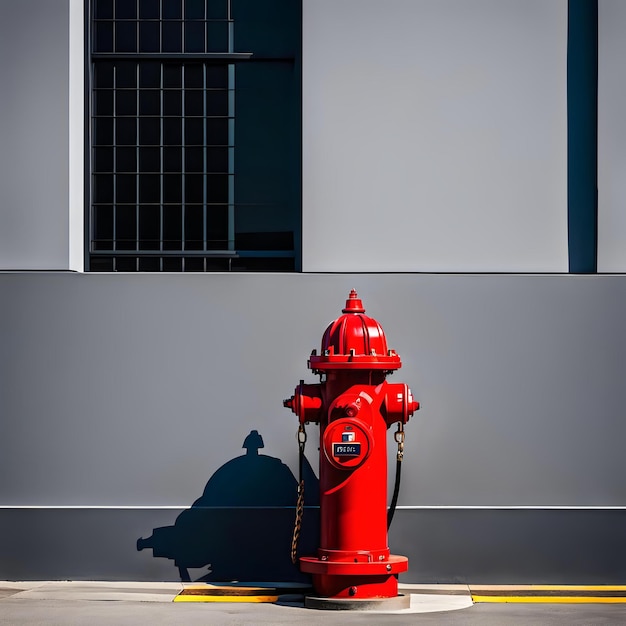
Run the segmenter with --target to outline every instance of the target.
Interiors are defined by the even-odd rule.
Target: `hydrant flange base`
[[[317,574],[343,576],[362,575],[381,575],[398,574],[408,570],[408,557],[397,555],[390,555],[388,559],[383,561],[357,562],[321,560],[316,557],[300,557],[301,570],[308,573]]]

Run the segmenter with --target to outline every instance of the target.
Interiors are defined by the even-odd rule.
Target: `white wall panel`
[[[76,271],[84,271],[84,216],[85,212],[84,191],[84,142],[85,112],[84,108],[85,92],[84,76],[85,68],[84,13],[84,0],[69,0],[69,174],[69,269]]]
[[[626,39],[624,35],[626,27],[626,4],[621,0],[600,0],[598,7],[598,256],[598,272],[626,272],[626,266],[626,152],[626,67],[624,63],[626,56]]]
[[[303,271],[472,271],[567,272],[567,141],[566,92],[567,0],[303,0]]]

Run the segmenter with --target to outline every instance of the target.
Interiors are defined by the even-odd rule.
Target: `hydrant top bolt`
[[[358,295],[355,289],[352,289],[346,301],[345,309],[341,309],[343,313],[364,313],[365,311],[361,299],[358,298]]]

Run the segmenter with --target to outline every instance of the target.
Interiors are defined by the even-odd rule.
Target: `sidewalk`
[[[449,585],[400,585],[400,592],[411,596],[411,608],[393,611],[376,612],[375,619],[372,611],[322,611],[303,608],[304,588],[275,583],[262,585],[246,584],[215,585],[192,583],[163,583],[64,581],[0,582],[0,624],[15,626],[53,625],[82,626],[153,624],[198,624],[244,626],[278,625],[327,626],[329,618],[335,624],[415,625],[418,618],[420,624],[455,624],[467,626],[536,625],[584,623],[626,625],[626,587],[487,586]],[[580,592],[591,593],[592,589],[598,596],[581,596]],[[179,600],[184,596],[196,598],[192,602]],[[577,603],[565,603],[568,597]],[[583,604],[578,602],[581,597],[587,598]],[[473,601],[486,597],[492,599]],[[607,603],[614,598],[617,603]]]
[[[181,583],[104,582],[90,581],[28,581],[24,582],[0,582],[0,599],[39,601],[43,600],[88,601],[114,601],[168,603],[191,602],[248,604],[269,603],[301,605],[308,586],[279,583],[256,584],[252,583],[223,585],[217,584]],[[411,608],[394,611],[383,611],[387,613],[416,613],[455,610],[469,607],[473,605],[469,589],[466,585],[400,585],[400,593],[411,596]]]

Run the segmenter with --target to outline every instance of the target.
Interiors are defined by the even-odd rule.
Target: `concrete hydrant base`
[[[377,611],[393,611],[410,608],[411,600],[411,595],[399,595],[391,598],[362,598],[358,599],[348,598],[334,598],[311,596],[305,596],[305,607],[314,609],[329,610]]]

